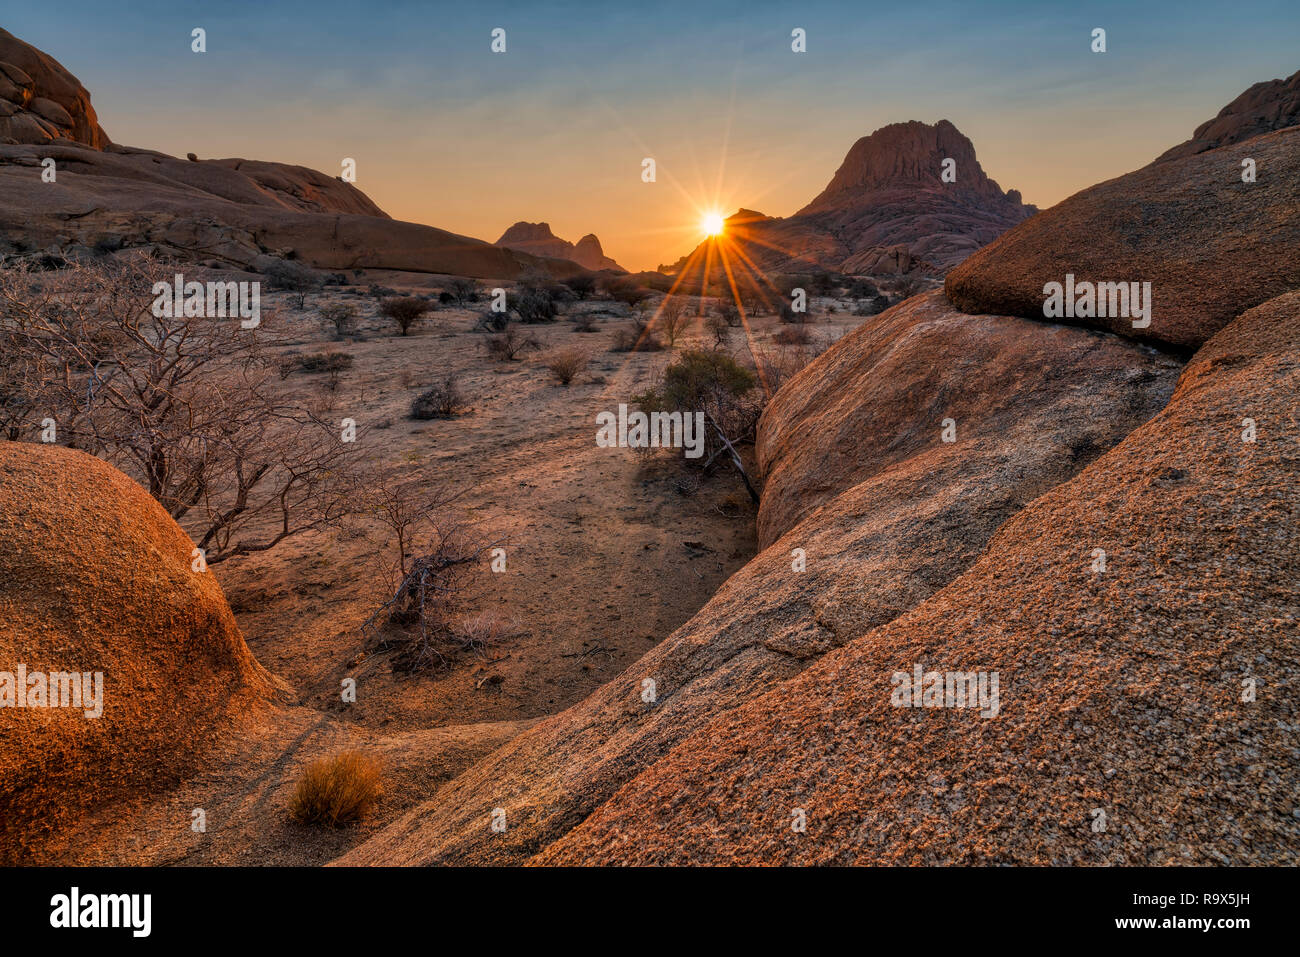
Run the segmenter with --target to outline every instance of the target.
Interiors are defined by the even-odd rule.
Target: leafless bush
[[[331,349],[293,357],[294,368],[308,373],[314,373],[340,371],[350,369],[354,363],[353,357],[345,353]]]
[[[771,348],[755,347],[754,356],[757,369],[761,372],[762,380],[770,393],[775,393],[781,386],[809,364],[826,350],[827,344],[822,340],[810,337],[807,343],[794,347]]]
[[[335,335],[339,338],[344,338],[354,335],[356,331],[356,309],[351,303],[330,303],[320,307],[320,316],[334,329]]]
[[[631,327],[620,328],[616,331],[611,345],[611,351],[618,352],[655,352],[663,349],[663,344],[649,328],[645,320],[641,318],[636,318]]]
[[[31,438],[44,418],[57,423],[57,441],[99,456],[138,480],[191,535],[210,564],[272,547],[287,537],[335,523],[350,507],[348,474],[356,444],[341,441],[341,432],[316,411],[295,407],[276,397],[269,385],[276,371],[265,350],[267,315],[258,328],[243,329],[239,319],[154,315],[155,284],[170,284],[176,269],[150,260],[102,260],[40,275],[21,269],[0,269],[0,381],[8,433]]]
[[[705,318],[705,330],[712,338],[714,349],[722,349],[728,342],[730,335],[730,326],[725,317],[712,313]]]
[[[478,293],[478,285],[473,279],[461,277],[449,279],[444,287],[446,292],[451,296],[456,303],[462,306],[477,299]]]
[[[427,539],[428,544],[410,559],[393,596],[380,607],[363,628],[381,650],[392,652],[392,668],[401,671],[421,671],[447,664],[452,651],[473,646],[466,642],[463,631],[458,635],[454,618],[467,577],[492,546],[481,542],[468,528],[443,522],[435,524]]]
[[[807,345],[811,339],[811,334],[805,325],[791,325],[783,328],[774,335],[773,340],[778,345]]]
[[[278,260],[269,264],[263,271],[271,290],[283,290],[296,294],[298,309],[304,309],[306,294],[317,291],[322,287],[323,281],[320,275],[314,270],[300,263],[287,260]]]
[[[716,314],[722,318],[730,328],[737,328],[741,326],[743,322],[741,312],[736,303],[732,301],[723,299],[719,301],[715,306]]]
[[[440,380],[413,400],[410,414],[413,419],[449,418],[464,410],[465,400],[460,390],[457,376],[453,373],[449,373]]]
[[[514,361],[526,350],[539,348],[540,344],[536,337],[530,334],[526,335],[520,332],[516,327],[508,326],[502,333],[489,337],[485,345],[486,351],[489,356],[499,361]]]
[[[690,316],[686,309],[686,303],[680,298],[669,297],[664,300],[659,309],[655,323],[664,340],[670,347],[674,347],[689,323]]]
[[[547,367],[562,385],[568,386],[580,371],[586,368],[590,360],[589,354],[583,350],[575,348],[570,348],[555,352],[547,360]]]

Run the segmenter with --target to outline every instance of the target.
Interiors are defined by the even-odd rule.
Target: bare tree
[[[54,420],[58,442],[102,457],[139,481],[192,536],[210,564],[272,547],[286,538],[333,523],[352,506],[347,473],[355,446],[344,441],[344,432],[312,410],[294,407],[275,398],[272,388],[273,364],[266,355],[264,326],[243,329],[239,318],[156,315],[154,285],[170,280],[176,271],[152,260],[95,262],[40,275],[21,269],[0,270],[0,341],[4,346],[2,382],[20,381],[25,409],[17,436],[31,438],[39,421]]]
[[[478,650],[490,631],[458,627],[455,613],[470,572],[497,543],[488,543],[476,527],[455,517],[454,504],[463,493],[430,486],[419,480],[399,480],[376,474],[365,481],[366,490],[362,494],[367,510],[387,529],[396,556],[392,566],[397,585],[390,596],[362,626],[381,651],[393,652],[392,665],[399,670],[418,671],[446,663],[451,652],[463,648]]]
[[[463,305],[476,299],[477,295],[478,285],[473,279],[462,277],[452,277],[445,285],[445,291],[455,300],[458,305]]]
[[[688,324],[690,317],[686,310],[684,301],[680,298],[666,297],[659,309],[656,324],[663,337],[664,341],[671,347],[675,346],[678,339]]]

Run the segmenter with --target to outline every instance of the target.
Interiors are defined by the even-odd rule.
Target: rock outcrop
[[[973,568],[925,603],[826,656],[797,677],[721,717],[686,739],[534,860],[543,864],[818,863],[851,864],[1300,864],[1300,768],[1294,760],[1300,711],[1300,562],[1292,530],[1300,505],[1300,467],[1294,425],[1300,418],[1300,293],[1291,293],[1249,311],[1216,336],[1189,364],[1168,407],[1073,479],[1036,500],[999,530]],[[969,708],[898,706],[896,676],[920,664],[926,670],[999,674],[999,706],[991,717]],[[1260,424],[1254,442],[1243,441],[1242,416]],[[1095,548],[1107,552],[1105,571],[1096,570]],[[791,828],[801,810],[807,831]]]
[[[1184,349],[1197,348],[1242,311],[1300,286],[1300,127],[1292,127],[1214,149],[1170,158],[1085,190],[1016,227],[968,259],[946,277],[947,295],[958,308],[973,313],[994,312],[1043,319],[1046,284],[1073,278],[1074,284],[1150,282],[1151,308],[1149,327],[1135,327],[1132,316],[1078,318],[1079,323]],[[1242,159],[1254,159],[1255,181],[1243,181]]]
[[[1004,317],[985,317],[973,324],[935,293],[909,300],[849,335],[780,390],[762,425],[769,488],[815,487],[817,496],[779,495],[763,515],[765,550],[730,580],[704,609],[619,678],[573,708],[532,728],[444,788],[434,798],[345,859],[347,863],[498,863],[522,861],[559,838],[697,729],[788,680],[822,656],[927,599],[972,564],[998,526],[1035,497],[1069,477],[1161,407],[1171,392],[1180,364],[1147,348],[1107,336]],[[495,835],[486,824],[493,807],[507,808],[509,832]],[[951,414],[959,421],[956,444],[942,441],[943,419]],[[658,701],[648,706],[641,698],[643,678],[656,682]],[[792,571],[795,548],[806,554],[806,571]],[[795,450],[805,440],[813,446],[808,456]]]
[[[355,185],[306,167],[243,159],[183,160],[153,151],[112,144],[99,126],[87,92],[73,76],[46,54],[0,30],[0,254],[44,252],[68,256],[137,246],[174,259],[260,271],[269,257],[292,258],[321,270],[381,269],[508,279],[536,270],[564,277],[581,268],[569,261],[540,258],[428,226],[392,220]],[[42,179],[46,158],[55,160],[55,182]],[[590,259],[594,246],[585,242],[579,254]]]
[[[223,720],[270,697],[276,686],[249,653],[214,575],[192,571],[192,543],[165,511],[136,483],[95,457],[61,447],[0,441],[0,673],[0,778],[0,862],[17,864],[55,829],[105,801],[132,798],[175,781],[194,764]],[[102,712],[87,718],[87,705],[50,707],[55,681],[32,677],[74,672],[87,677],[102,673]],[[33,705],[40,684],[46,685],[45,707]],[[15,687],[20,667],[28,676],[28,688]],[[16,707],[16,691],[24,691],[28,707]]]
[[[494,245],[527,253],[539,257],[570,260],[591,271],[611,270],[622,272],[626,271],[612,259],[605,256],[598,238],[593,234],[584,235],[576,245],[554,235],[547,222],[531,223],[520,221],[509,227]]]
[[[1286,80],[1276,79],[1255,84],[1222,109],[1218,115],[1197,127],[1191,139],[1168,150],[1155,160],[1153,165],[1238,143],[1272,131],[1300,125],[1300,70]]]
[[[0,144],[44,144],[63,140],[103,150],[111,141],[99,125],[89,94],[79,81],[54,59],[0,28]]]
[[[727,253],[728,242],[738,249],[730,254],[733,270],[745,274],[749,263],[767,273],[822,269],[851,274],[942,273],[1037,210],[1023,203],[1017,190],[1005,192],[983,172],[970,140],[946,119],[932,125],[914,121],[888,125],[857,141],[826,188],[815,199],[789,218],[773,218],[745,209],[729,220],[720,251]],[[707,258],[709,242],[671,268],[677,272],[699,270]],[[944,182],[945,162],[950,159],[953,182]]]

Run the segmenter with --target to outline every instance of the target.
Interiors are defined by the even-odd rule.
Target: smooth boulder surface
[[[1294,428],[1300,417],[1300,294],[1292,292],[1242,315],[1192,360],[1167,408],[1071,480],[1043,496],[1002,526],[971,570],[913,610],[824,657],[805,672],[692,734],[534,860],[546,864],[1300,864],[1300,767],[1295,760],[1300,722],[1300,558],[1293,533],[1300,508],[1300,462]],[[895,706],[893,674],[923,669],[1000,675],[1000,710],[990,718],[971,708]],[[1255,442],[1244,440],[1244,418],[1256,422]],[[1096,570],[1095,548],[1107,552],[1105,571]]]
[[[1046,283],[1065,283],[1068,273],[1076,282],[1151,283],[1150,326],[1136,329],[1132,317],[1078,318],[1077,323],[1184,350],[1195,349],[1244,310],[1300,286],[1300,126],[1219,148],[1164,161],[1086,189],[1010,230],[947,274],[946,293],[957,308],[973,314],[995,312],[1043,320]],[[1243,158],[1256,161],[1256,182],[1243,182]]]
[[[139,485],[97,458],[63,447],[0,441],[0,670],[13,674],[24,664],[28,673],[102,673],[102,714],[89,719],[79,707],[0,707],[0,862],[18,864],[52,832],[104,802],[140,796],[177,782],[195,763],[225,719],[268,698],[278,687],[250,654],[214,575],[193,571],[190,539]]]

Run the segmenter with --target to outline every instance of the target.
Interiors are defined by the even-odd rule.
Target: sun
[[[715,213],[711,213],[706,215],[702,221],[702,227],[705,233],[709,236],[716,236],[721,234],[724,230],[724,221],[722,215]]]

